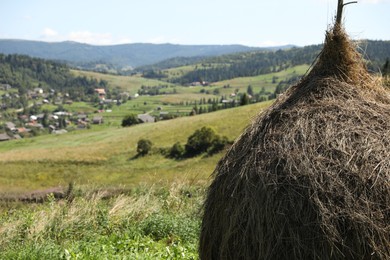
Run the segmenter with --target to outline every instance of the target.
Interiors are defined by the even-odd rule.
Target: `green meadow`
[[[227,136],[230,141],[236,139],[253,117],[268,106],[271,102],[266,102],[189,117],[184,117],[155,123],[143,124],[125,128],[117,126],[94,126],[88,130],[74,131],[64,135],[44,135],[33,138],[0,143],[0,190],[4,193],[17,193],[63,185],[73,182],[80,184],[95,184],[111,186],[120,185],[128,185],[133,186],[143,182],[150,183],[160,180],[191,179],[195,178],[207,181],[221,154],[209,157],[197,157],[178,161],[166,158],[158,150],[171,147],[175,142],[180,142],[184,145],[189,137],[195,130],[205,126],[209,126],[215,129],[218,134]],[[143,138],[151,140],[154,148],[151,155],[135,159],[137,142]]]
[[[97,114],[98,106],[83,102],[74,102],[62,107],[73,113],[91,113],[90,117],[100,115],[104,117],[104,125],[92,125],[89,129],[72,131],[62,135],[51,135],[45,134],[30,138],[0,143],[0,243],[0,259],[198,259],[197,248],[204,196],[214,169],[226,150],[211,156],[204,155],[176,160],[168,157],[163,153],[179,141],[183,146],[194,131],[205,126],[213,128],[219,135],[226,136],[232,143],[253,119],[274,101],[269,101],[193,116],[180,117],[175,119],[126,127],[120,127],[124,115],[144,113],[156,115],[160,112],[187,116],[196,100],[221,99],[221,95],[229,95],[237,89],[243,93],[250,84],[256,93],[263,89],[272,93],[279,81],[305,72],[309,66],[299,66],[282,72],[254,77],[234,79],[215,83],[206,87],[193,87],[174,85],[162,81],[146,79],[139,75],[120,76],[81,71],[72,71],[76,75],[106,80],[110,88],[116,88],[134,95],[143,86],[154,86],[169,85],[165,90],[171,94],[133,98],[119,106],[115,104]],[[149,139],[153,144],[151,153],[145,156],[137,156],[137,142],[141,139]],[[40,193],[40,203],[27,203],[19,200],[33,196]],[[189,68],[166,71],[173,77]],[[58,198],[51,191],[65,191],[66,197]],[[42,109],[53,110],[58,106],[44,105]],[[213,94],[216,89],[220,94]]]
[[[198,259],[198,241],[204,196],[213,171],[219,159],[224,155],[225,151],[211,156],[201,155],[196,157],[178,160],[167,158],[161,154],[161,149],[168,148],[178,141],[185,145],[188,138],[195,130],[205,126],[212,127],[218,133],[226,136],[231,140],[236,139],[255,116],[269,106],[271,102],[265,102],[199,115],[123,128],[116,126],[95,126],[87,130],[75,131],[62,135],[44,135],[32,138],[0,143],[0,187],[2,200],[0,200],[0,259]],[[137,158],[136,146],[137,141],[145,137],[153,142],[152,154]],[[42,203],[26,203],[15,199],[27,197],[39,192],[43,192]],[[58,200],[50,190],[62,189],[66,191],[66,197]]]

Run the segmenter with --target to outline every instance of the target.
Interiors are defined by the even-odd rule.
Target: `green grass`
[[[197,247],[200,228],[200,215],[204,192],[204,186],[191,182],[176,182],[169,185],[161,183],[154,185],[140,185],[135,189],[124,191],[107,199],[110,191],[96,188],[88,189],[76,186],[72,193],[73,200],[55,201],[53,196],[49,195],[47,201],[42,204],[21,205],[16,202],[0,204],[0,259],[171,259],[198,259],[197,252]]]
[[[70,181],[74,181],[80,184],[123,185],[133,186],[143,182],[152,183],[158,180],[202,179],[206,181],[214,168],[222,153],[209,157],[199,157],[178,161],[166,158],[157,151],[161,148],[168,148],[178,141],[185,145],[188,137],[196,130],[204,126],[213,127],[219,134],[227,136],[230,140],[234,140],[251,121],[253,117],[271,103],[267,102],[190,117],[185,117],[172,120],[149,124],[143,124],[126,128],[111,126],[94,127],[90,130],[75,131],[64,135],[48,135],[32,138],[0,143],[0,190],[4,193],[17,193],[57,186],[66,185]],[[150,155],[136,159],[132,159],[136,154],[136,144],[141,137],[151,140],[154,145],[154,152]]]
[[[156,86],[165,85],[169,84],[165,82],[156,80],[143,78],[139,75],[129,76],[124,76],[108,74],[104,74],[95,72],[86,71],[72,70],[72,73],[77,76],[85,76],[88,78],[95,78],[98,80],[104,80],[108,82],[109,86],[113,88],[118,87],[124,91],[128,91],[132,95],[138,92],[142,85],[147,86]]]
[[[256,76],[254,77],[247,77],[237,78],[229,80],[222,81],[212,84],[217,87],[222,87],[226,85],[230,85],[230,88],[224,89],[225,88],[220,88],[221,93],[225,94],[229,94],[233,92],[237,87],[241,93],[246,92],[248,85],[251,85],[256,93],[260,92],[261,88],[264,87],[266,91],[273,92],[280,81],[291,77],[305,74],[309,67],[308,65],[302,65],[296,66],[279,72]],[[275,83],[272,82],[274,77],[276,77]]]

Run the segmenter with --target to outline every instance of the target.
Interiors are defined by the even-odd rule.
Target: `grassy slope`
[[[55,136],[53,135],[0,143],[0,189],[4,192],[18,192],[46,188],[59,185],[65,185],[72,180],[79,184],[120,185],[136,185],[140,183],[151,183],[159,181],[171,181],[175,179],[190,179],[206,181],[222,154],[206,158],[198,157],[181,161],[177,161],[165,158],[157,152],[144,158],[132,159],[136,154],[136,143],[141,138],[151,139],[155,148],[168,148],[178,141],[184,144],[189,136],[197,129],[206,126],[214,127],[219,134],[226,135],[231,140],[235,139],[256,114],[271,103],[267,102],[191,117],[187,117],[150,124],[143,124],[127,128],[113,127],[100,127],[90,130],[72,132],[65,135]]]
[[[72,70],[73,74],[77,76],[85,76],[88,78],[95,78],[99,80],[106,80],[111,87],[120,87],[122,90],[127,91],[132,95],[134,95],[140,89],[142,85],[149,86],[167,85],[167,83],[161,81],[150,79],[143,78],[139,75],[129,76],[123,76],[108,74],[104,74],[95,72],[87,71]]]

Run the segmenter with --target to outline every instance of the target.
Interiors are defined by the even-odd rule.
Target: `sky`
[[[193,45],[208,44],[239,44],[257,47],[277,46],[291,44],[302,46],[323,43],[326,30],[333,21],[336,12],[337,0],[0,0],[0,39],[20,39],[52,42],[73,41],[97,45],[112,45],[128,43],[167,43]],[[390,40],[390,0],[359,0],[357,4],[346,5],[344,15],[344,23],[347,31],[352,39]]]

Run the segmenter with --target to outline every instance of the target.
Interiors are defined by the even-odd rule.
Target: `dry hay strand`
[[[237,140],[217,166],[205,201],[199,248],[200,259],[390,259],[390,97],[383,87],[368,74],[364,62],[342,28],[336,26],[327,33],[323,50],[313,68],[297,85],[293,86],[266,111],[259,115]]]

